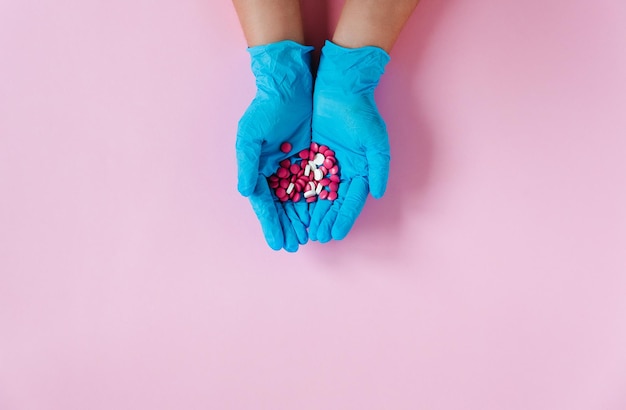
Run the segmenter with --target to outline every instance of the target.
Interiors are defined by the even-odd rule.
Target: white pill
[[[315,191],[316,187],[316,186],[315,182],[311,181],[309,181],[308,185],[309,187],[308,191],[309,190]]]
[[[315,192],[318,196],[324,187],[322,186],[324,185],[318,184],[315,191]]]
[[[291,193],[293,190],[295,185],[294,183],[290,183],[287,188],[286,191],[287,194],[291,194]]]
[[[316,166],[319,166],[323,164],[325,159],[325,157],[323,154],[319,153],[317,153],[314,158],[313,161]]]
[[[320,181],[323,177],[324,176],[322,170],[318,169],[315,169],[314,172],[314,178],[316,181]]]
[[[304,198],[308,198],[316,195],[315,191],[313,190],[309,190],[305,192],[304,193]]]
[[[305,176],[309,176],[311,169],[310,165],[307,164],[305,167],[304,174]]]

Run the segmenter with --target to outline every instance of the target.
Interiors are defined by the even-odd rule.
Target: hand
[[[309,238],[323,242],[343,239],[348,233],[362,210],[369,191],[376,198],[382,197],[385,192],[389,169],[390,154],[388,137],[385,124],[377,109],[374,99],[374,91],[389,59],[388,54],[380,48],[371,46],[352,49],[344,48],[327,41],[323,49],[315,86],[313,108],[312,128],[313,142],[333,148],[340,170],[340,183],[337,199],[333,201],[319,200],[310,208],[311,219],[309,229]]]
[[[306,243],[308,238],[306,229],[310,221],[307,204],[303,201],[297,203],[279,201],[268,185],[266,178],[278,170],[279,162],[308,147],[310,143],[312,104],[312,77],[310,69],[310,54],[313,48],[304,46],[292,41],[283,41],[275,43],[248,48],[252,58],[252,70],[256,78],[257,94],[239,122],[236,144],[238,171],[238,190],[244,196],[248,197],[261,224],[267,244],[276,251],[282,248],[290,252],[295,252],[300,244]],[[284,153],[280,149],[282,142],[291,143],[291,152]]]

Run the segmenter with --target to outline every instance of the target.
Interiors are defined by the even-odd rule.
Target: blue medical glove
[[[306,243],[308,239],[307,229],[310,219],[306,202],[280,202],[268,185],[266,178],[277,171],[280,161],[296,154],[301,150],[309,147],[311,135],[312,93],[312,78],[310,64],[312,47],[304,46],[292,41],[287,40],[260,46],[248,48],[252,61],[252,70],[256,78],[257,94],[239,122],[236,143],[236,149],[238,168],[238,190],[244,196],[248,197],[261,224],[267,244],[276,251],[282,248],[290,252],[295,252],[300,244]],[[283,142],[289,142],[293,148],[287,153],[281,152],[280,147]]]
[[[309,238],[323,242],[343,239],[348,233],[362,210],[369,191],[376,198],[382,197],[385,191],[389,169],[390,154],[388,136],[385,123],[379,113],[374,98],[374,91],[390,57],[383,49],[373,46],[351,49],[345,48],[328,41],[323,48],[315,85],[313,107],[312,130],[313,141],[334,149],[339,166],[341,182],[338,192],[338,197],[335,201],[319,200],[310,208],[311,218],[309,229]]]

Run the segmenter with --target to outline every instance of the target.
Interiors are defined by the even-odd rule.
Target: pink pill
[[[312,196],[306,199],[307,204],[308,203],[311,203],[316,201],[317,197],[318,196]]]
[[[289,185],[290,181],[287,179],[281,179],[279,182],[280,187],[284,188],[286,189]]]
[[[276,189],[275,193],[278,198],[288,197],[287,196],[285,188],[281,187],[280,187]]]
[[[339,183],[340,181],[340,179],[338,175],[331,175],[329,178],[329,179],[331,182],[335,182]]]
[[[301,169],[297,164],[293,164],[290,166],[290,170],[292,174],[296,175]]]
[[[282,197],[281,197],[278,199],[282,202],[284,202],[288,201],[289,197],[287,194],[286,196]]]
[[[310,152],[309,150],[309,158],[307,158],[311,161],[313,161],[315,156],[315,152],[311,150]]]
[[[299,192],[303,191],[301,190],[303,189],[299,186],[301,185],[295,184],[294,187],[294,191]]]
[[[292,145],[288,142],[283,142],[280,147],[280,150],[284,153],[288,153],[291,151],[292,147]]]
[[[269,183],[268,183],[270,188],[274,189],[278,187],[279,185],[279,181],[277,180],[272,180],[274,181],[269,181]]]
[[[330,192],[327,197],[328,200],[334,201],[338,196],[336,192]]]
[[[329,171],[331,175],[335,175],[337,174],[339,170],[337,165],[333,165],[335,166],[331,167]]]
[[[278,179],[279,179],[277,175],[273,174],[267,179],[270,181],[278,181]]]
[[[322,145],[320,146],[319,147],[318,152],[322,154],[326,154],[324,153],[330,148],[326,147],[328,146]]]
[[[309,182],[310,181],[313,181],[314,179],[314,174],[315,173],[311,172],[308,177]]]
[[[298,202],[301,198],[301,194],[299,192],[295,192],[293,195],[292,200],[294,202]]]
[[[338,189],[338,185],[340,185],[336,182],[331,182],[328,186],[331,192],[336,192]]]
[[[329,194],[330,193],[326,190],[322,190],[319,195],[319,198],[322,199],[327,199],[327,198]]]
[[[289,159],[287,159],[280,161],[279,164],[282,167],[288,169],[290,167],[291,163]]]
[[[324,161],[323,166],[328,169],[332,168],[335,163],[334,158],[334,157],[326,157]],[[332,160],[330,159],[332,158]]]
[[[319,145],[317,143],[313,142],[312,142],[310,146],[310,150],[316,153],[319,151]]]
[[[276,173],[279,178],[287,178],[289,175],[289,170],[288,170],[285,168],[282,167],[278,169],[277,173]]]
[[[307,149],[303,149],[303,150],[298,153],[300,154],[298,154],[301,159],[308,159],[309,155],[309,150]]]
[[[323,176],[327,175],[328,171],[328,169],[324,166],[322,166],[318,168],[322,173]]]
[[[330,183],[331,182],[329,178],[325,178],[319,181],[319,183],[323,186],[328,186]]]
[[[297,173],[296,176],[299,178],[304,175],[304,170],[300,169]]]
[[[291,175],[290,180],[290,182],[295,182],[297,178],[297,176],[295,175]]]
[[[333,150],[329,149],[325,152],[325,156],[328,157],[335,157],[335,152]]]

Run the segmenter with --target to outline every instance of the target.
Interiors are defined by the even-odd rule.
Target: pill
[[[339,183],[340,181],[340,179],[338,175],[331,175],[329,178],[329,179],[331,182],[335,182]]]
[[[304,198],[309,198],[316,195],[316,194],[315,190],[309,190],[304,192]]]
[[[334,166],[334,161],[333,161],[329,158],[333,158],[334,160],[334,157],[326,157],[323,163],[323,166],[328,169],[332,168],[333,164]]]
[[[287,196],[286,191],[284,188],[280,187],[276,189],[275,193],[278,198],[282,198]]]
[[[328,146],[322,145],[320,146],[319,147],[318,152],[322,154],[326,154],[324,153],[330,148],[326,147]]]
[[[324,154],[326,157],[335,157],[335,153],[332,149],[328,149]]]
[[[281,197],[278,199],[282,202],[286,202],[289,198],[289,196],[287,195],[283,196],[285,197]]]
[[[338,189],[338,183],[336,182],[331,182],[328,186],[331,192],[336,192]]]
[[[337,195],[338,196],[336,192],[330,192],[327,197],[328,200],[335,201],[333,200],[337,199]]]
[[[312,161],[314,159],[315,153],[314,151],[313,153],[312,149],[310,152],[309,150],[309,155],[308,159]]]
[[[279,178],[278,177],[276,174],[272,174],[268,179],[270,181],[278,181]]]
[[[328,186],[331,181],[327,178],[323,178],[320,182],[319,180],[319,184],[323,186]]]
[[[291,175],[290,180],[289,178],[290,182],[295,182],[297,178],[297,175]]]
[[[319,195],[324,187],[323,185],[319,184],[318,184],[315,190],[316,194]]]
[[[308,163],[305,167],[303,175],[305,176],[309,176],[311,169],[311,167]]]
[[[279,165],[284,168],[289,168],[291,164],[290,160],[289,159],[285,159],[281,161],[280,160]]]
[[[296,164],[292,164],[290,167],[290,169],[291,173],[295,175],[296,174],[300,171],[300,167]]]
[[[287,178],[289,175],[289,170],[288,170],[285,168],[282,167],[278,169],[277,173],[276,173],[279,178]]]
[[[307,204],[308,203],[311,203],[316,201],[317,200],[317,196],[313,196],[306,199]]]
[[[301,198],[301,194],[299,192],[295,192],[292,198],[293,203],[294,202],[298,202]]]
[[[288,153],[291,151],[292,147],[292,145],[288,142],[283,142],[280,147],[280,150],[284,153]]]
[[[319,149],[319,145],[317,143],[313,142],[312,142],[310,146],[310,151],[314,152],[312,153],[317,153]]]
[[[314,179],[314,173],[310,173],[308,177],[308,179],[309,181],[313,181]]]
[[[302,190],[303,189],[299,186],[301,185],[294,184],[294,190],[297,192],[301,192]]]
[[[308,164],[311,168],[313,170],[317,168],[317,164],[314,164],[316,163],[312,160],[310,160],[309,159]]]
[[[338,167],[339,166],[335,165],[334,166],[330,168],[329,173],[332,175],[336,175],[338,172]]]
[[[322,199],[327,199],[327,198],[329,194],[330,193],[326,190],[322,190],[319,194],[319,198]]]
[[[313,163],[317,166],[319,166],[323,164],[325,159],[324,155],[319,153],[318,153],[314,156]]]
[[[302,159],[308,159],[309,155],[309,150],[307,149],[303,149],[303,150],[299,152],[298,156]]]
[[[268,186],[269,184],[269,187],[274,189],[278,187],[279,185],[279,181],[277,180],[272,180],[274,181],[269,181]]]
[[[321,170],[320,169],[316,169],[315,171],[314,169],[314,178],[316,181],[320,181],[324,176]]]
[[[288,179],[281,179],[279,183],[280,187],[285,188],[285,190],[288,186],[290,182]]]
[[[322,166],[318,168],[322,173],[324,176],[328,173],[328,169],[326,167]]]
[[[316,188],[316,183],[312,181],[308,182],[308,190],[313,190],[313,192]]]
[[[289,183],[288,188],[287,186],[286,192],[287,194],[291,194],[293,192],[294,188],[294,183]]]

